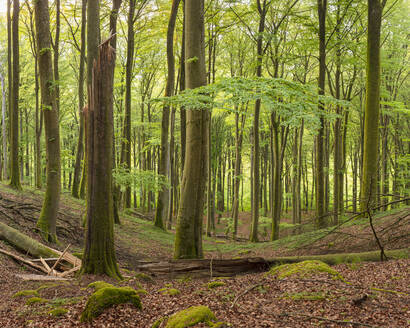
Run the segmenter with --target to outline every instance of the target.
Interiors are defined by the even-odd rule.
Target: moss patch
[[[212,289],[223,286],[226,284],[222,281],[212,281],[213,282],[209,282],[207,285],[208,289]]]
[[[159,328],[163,321],[164,322],[166,319],[166,317],[162,317],[158,319],[157,319],[151,327],[152,328]]]
[[[139,289],[135,291],[137,292],[137,294],[141,295],[145,295],[149,293],[145,290],[143,289]]]
[[[47,302],[47,300],[39,297],[32,297],[28,299],[27,298],[26,305],[28,305],[28,306],[39,303],[43,303]]]
[[[39,295],[38,290],[22,290],[18,292],[16,292],[13,296],[13,297],[28,296],[34,296],[39,297]]]
[[[134,277],[138,280],[148,282],[153,282],[153,278],[150,276],[144,273],[136,273]]]
[[[213,313],[208,307],[204,306],[194,306],[187,309],[178,312],[171,316],[166,324],[166,328],[182,328],[191,327],[199,323],[205,323],[212,328],[214,325],[213,321],[217,320]]]
[[[136,291],[129,287],[106,287],[96,291],[90,296],[82,313],[80,319],[81,322],[85,322],[90,321],[94,318],[100,315],[104,310],[117,304],[130,303],[137,307],[139,309],[143,308],[139,297]]]
[[[57,317],[65,315],[68,311],[67,309],[60,307],[58,307],[54,309],[49,311],[48,313],[49,315]]]
[[[94,291],[97,291],[103,288],[111,287],[115,287],[113,285],[104,281],[96,281],[91,283],[86,287],[88,288],[92,288],[96,290]]]
[[[172,288],[163,288],[158,291],[160,292],[164,295],[166,295],[175,296],[180,294],[180,291],[178,289]]]
[[[327,273],[335,279],[338,279],[344,281],[344,279],[340,273],[332,268],[324,262],[316,260],[310,260],[297,263],[290,264],[286,264],[278,266],[272,267],[268,273],[268,275],[276,276],[277,278],[281,279],[292,276],[303,277],[310,276],[314,274],[323,273]]]

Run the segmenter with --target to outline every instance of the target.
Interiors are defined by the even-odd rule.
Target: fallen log
[[[23,279],[21,280],[30,281],[66,281],[71,280],[68,278],[59,277],[53,276],[49,276],[30,274],[16,274],[16,277]]]
[[[1,222],[0,223],[0,239],[4,240],[10,244],[14,247],[37,258],[43,257],[44,258],[58,258],[61,256],[65,261],[69,263],[74,267],[81,265],[81,260],[71,254],[67,252],[64,254],[61,252],[45,245],[44,245],[28,236],[13,228]]]
[[[281,257],[269,259],[257,258],[227,259],[204,259],[170,260],[172,261],[143,264],[136,267],[136,271],[144,272],[156,276],[167,276],[172,278],[188,276],[195,278],[233,276],[238,274],[267,271],[271,266],[280,264],[293,263],[309,260],[320,260],[330,265],[355,262],[368,261],[380,261],[380,251],[374,251],[374,252],[335,254],[304,256]],[[410,254],[410,248],[405,249],[386,251],[386,255],[390,258],[409,258]]]

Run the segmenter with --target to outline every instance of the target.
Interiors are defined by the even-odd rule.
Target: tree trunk
[[[175,77],[175,69],[174,46],[173,48],[175,24],[177,16],[180,0],[173,0],[167,33],[167,57],[168,71],[167,82],[165,92],[165,97],[172,96],[174,91]],[[169,120],[170,110],[169,105],[165,105],[163,109],[161,131],[161,149],[158,173],[159,175],[168,176],[169,161],[169,145],[168,141],[169,125]],[[162,229],[165,229],[165,223],[168,217],[169,205],[169,188],[165,186],[162,186],[158,194],[158,199],[154,223],[154,225]]]
[[[326,226],[325,209],[326,204],[325,197],[325,159],[324,141],[325,135],[325,121],[323,117],[320,118],[321,124],[316,141],[316,216],[316,223],[317,227],[322,228]],[[326,53],[326,22],[327,0],[318,0],[319,30],[319,77],[318,81],[319,95],[324,95],[325,91]],[[319,110],[324,112],[324,105],[320,100],[319,105]]]
[[[385,1],[381,5],[380,0],[368,0],[368,21],[367,60],[366,102],[365,114],[364,133],[363,164],[362,179],[361,202],[361,211],[365,211],[375,205],[377,188],[379,134],[380,88],[380,40],[382,12]]]
[[[48,0],[40,0],[35,2],[35,18],[36,22],[39,70],[40,79],[41,101],[41,107],[44,114],[47,163],[46,176],[46,191],[44,197],[43,206],[37,223],[41,236],[47,241],[54,242],[57,240],[56,231],[56,223],[59,205],[61,185],[60,146],[59,123],[56,96],[55,83],[53,73],[51,46],[50,22]]]
[[[86,12],[87,8],[87,0],[82,0],[81,37],[80,60],[79,67],[78,90],[78,97],[79,127],[79,132],[77,144],[77,149],[75,161],[72,191],[71,193],[74,198],[80,198],[80,190],[81,164],[84,154],[84,116],[83,112],[84,104],[84,78],[85,61],[86,39],[85,41],[86,33],[86,21],[87,17]]]
[[[3,149],[3,164],[2,171],[4,172],[0,172],[0,177],[2,173],[5,180],[7,178],[7,131],[5,119],[6,115],[6,94],[5,81],[4,77],[0,72],[0,76],[2,95],[2,127]]]
[[[261,100],[258,98],[255,102],[254,116],[253,135],[253,176],[252,193],[253,197],[251,201],[252,203],[252,216],[250,236],[250,242],[258,242],[258,231],[259,209],[259,188],[260,186],[259,173],[259,118],[260,114]],[[257,42],[257,60],[256,77],[262,77],[263,43],[263,35],[265,28],[265,20],[269,4],[264,0],[262,5],[260,0],[257,0],[257,4],[259,15],[259,24]]]
[[[14,0],[13,3],[12,32],[12,57],[13,61],[12,66],[12,91],[10,111],[10,162],[10,174],[11,178],[10,185],[13,189],[21,190],[19,160],[19,81],[19,69],[20,71],[19,62],[19,0]]]
[[[204,109],[191,109],[187,111],[187,127],[186,154],[183,177],[181,187],[181,198],[176,231],[174,257],[177,258],[199,258],[203,257],[202,241],[202,225],[205,187],[207,179],[207,169],[208,129],[209,113]],[[185,0],[186,26],[185,40],[186,44],[185,55],[188,60],[185,62],[186,68],[186,84],[187,88],[191,89],[202,86],[206,84],[206,78],[204,32],[204,0]]]
[[[108,40],[100,46],[100,52],[94,64],[91,87],[89,97],[89,107],[86,113],[87,131],[88,176],[87,205],[87,223],[85,247],[81,273],[104,274],[114,278],[120,278],[121,276],[115,257],[114,243],[112,183],[112,172],[113,112],[113,77],[115,62],[115,53]],[[98,4],[94,6],[90,0],[88,10],[96,10],[99,19]]]

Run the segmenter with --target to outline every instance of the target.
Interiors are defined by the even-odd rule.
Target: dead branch
[[[243,292],[238,295],[234,300],[231,305],[230,308],[232,308],[234,307],[236,303],[239,299],[240,298],[248,293],[254,289],[258,287],[260,287],[264,285],[261,283],[257,284],[256,284],[250,287]]]

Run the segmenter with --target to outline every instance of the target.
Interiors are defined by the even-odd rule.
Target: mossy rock
[[[22,290],[18,292],[17,292],[12,296],[13,298],[23,296],[34,296],[39,297],[39,295],[38,290]]]
[[[90,296],[82,313],[80,319],[81,322],[85,322],[90,321],[94,318],[98,316],[106,309],[111,307],[115,305],[126,303],[130,303],[139,309],[142,309],[142,305],[139,297],[137,293],[133,288],[129,287],[106,287],[96,291]]]
[[[141,281],[149,282],[153,282],[154,281],[152,277],[144,273],[136,273],[134,277],[138,280]]]
[[[111,287],[115,287],[113,285],[104,281],[96,281],[91,283],[86,287],[88,288],[92,288],[96,290],[94,291],[97,291],[103,288]]]
[[[65,315],[68,311],[67,309],[60,307],[58,307],[54,309],[49,311],[48,313],[49,315],[57,317]]]
[[[276,276],[277,278],[281,279],[292,276],[303,277],[311,276],[311,275],[319,273],[328,273],[334,279],[338,279],[344,281],[344,279],[340,273],[332,268],[324,262],[316,260],[305,261],[296,263],[280,265],[278,266],[272,267],[268,273],[268,275]]]
[[[212,281],[213,282],[209,282],[207,285],[208,289],[212,289],[223,286],[226,284],[222,281]]]
[[[43,303],[47,302],[47,300],[40,297],[32,297],[28,299],[27,298],[26,305],[28,305],[28,306],[39,303]]]
[[[206,306],[194,306],[187,309],[178,312],[171,316],[167,322],[165,328],[182,328],[191,327],[199,323],[205,323],[210,327],[214,327],[214,321],[216,321],[216,318],[212,311]]]
[[[175,296],[180,294],[180,291],[178,289],[172,288],[163,288],[158,291],[160,292],[164,295],[166,295]]]

